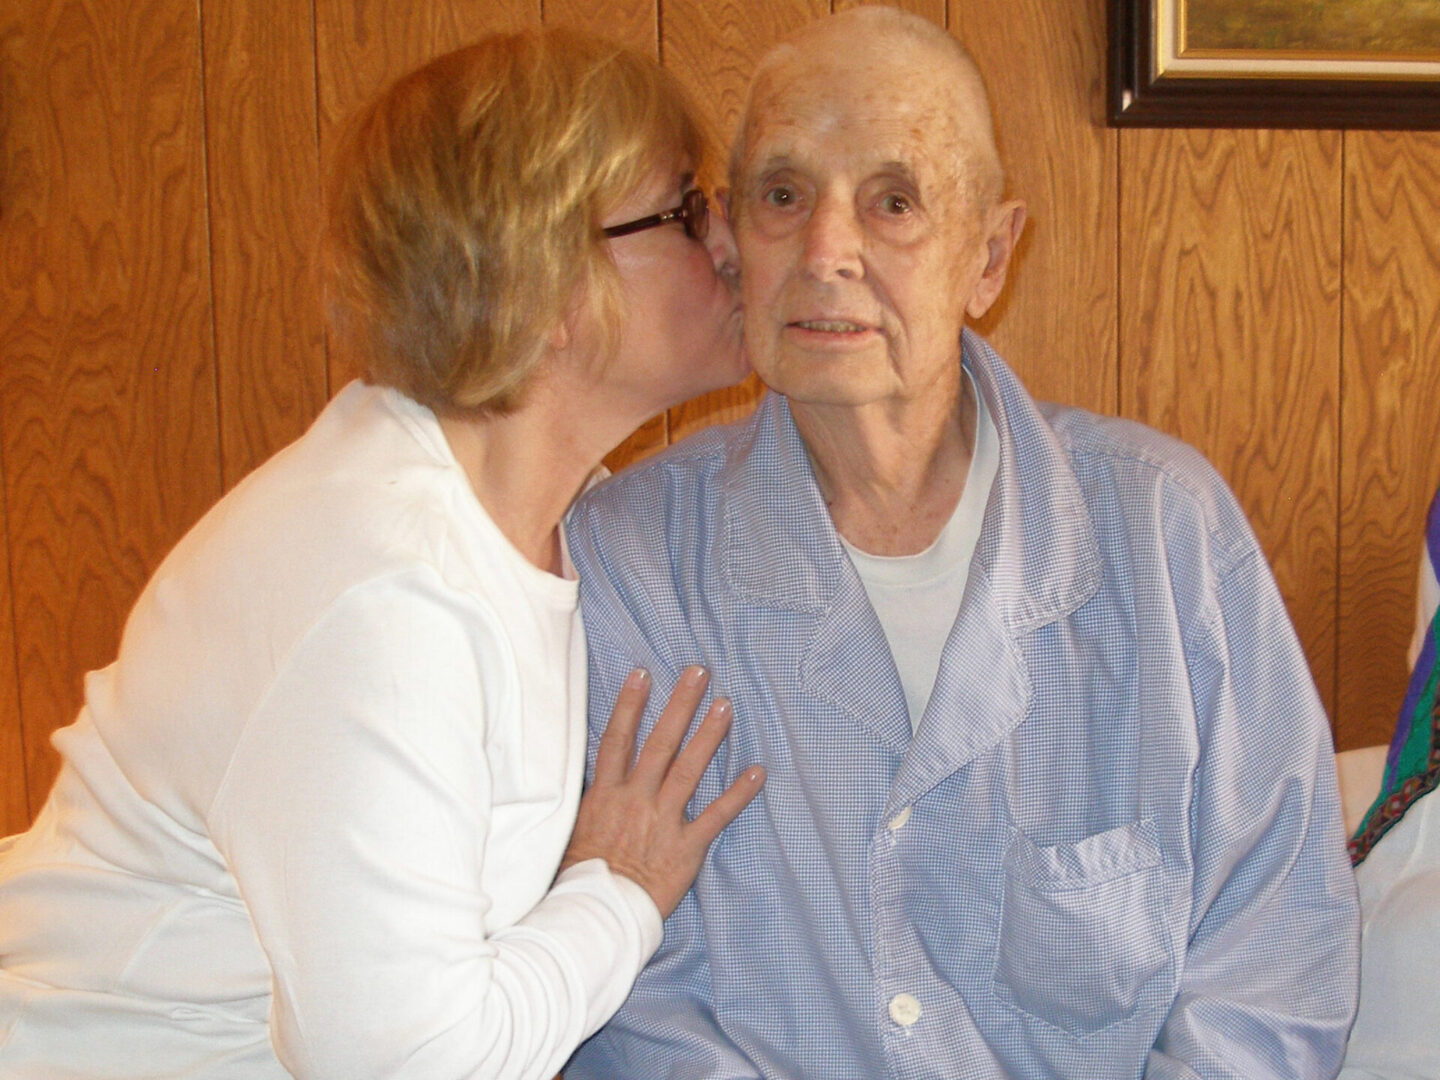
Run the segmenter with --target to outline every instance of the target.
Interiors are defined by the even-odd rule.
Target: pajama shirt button
[[[911,815],[911,806],[906,806],[890,819],[888,826],[891,831],[897,831],[905,826],[909,820]]]
[[[889,1014],[894,1023],[902,1027],[908,1027],[914,1024],[919,1018],[921,1014],[921,1005],[915,997],[907,993],[900,993],[893,997],[889,1003]]]

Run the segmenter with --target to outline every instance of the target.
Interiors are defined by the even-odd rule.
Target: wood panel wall
[[[1127,131],[1121,145],[1121,395],[1121,410],[1202,447],[1236,491],[1261,539],[1303,640],[1317,681],[1334,709],[1338,410],[1340,339],[1340,138],[1337,132],[1235,131]]]
[[[75,715],[85,671],[109,662],[127,609],[164,552],[220,494],[301,430],[348,374],[325,350],[311,257],[324,169],[337,124],[396,74],[484,32],[544,22],[601,31],[659,58],[689,88],[717,139],[729,140],[753,62],[779,36],[830,9],[832,0],[609,0],[329,0],[267,6],[244,0],[13,0],[0,11],[0,796],[0,834],[22,827],[42,802],[57,767],[47,736]],[[1103,0],[909,0],[904,4],[969,41],[991,86],[1011,188],[1029,202],[1030,222],[1007,295],[982,326],[1038,396],[1138,418],[1199,445],[1235,487],[1275,569],[1343,747],[1384,740],[1400,697],[1422,511],[1440,476],[1440,137],[1407,133],[1114,131],[1103,126]],[[618,464],[751,407],[754,383],[679,406],[651,422],[612,458]]]

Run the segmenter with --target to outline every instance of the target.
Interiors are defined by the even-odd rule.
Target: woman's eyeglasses
[[[662,225],[677,220],[683,225],[686,235],[696,241],[704,240],[708,231],[708,204],[705,194],[698,187],[684,192],[680,207],[621,224],[604,228],[603,233],[608,238],[615,238]]]

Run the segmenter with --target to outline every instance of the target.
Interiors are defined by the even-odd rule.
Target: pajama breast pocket
[[[1040,846],[1017,830],[1004,857],[1004,890],[994,971],[994,991],[1009,1007],[1080,1039],[1168,1001],[1173,993],[1174,970],[1165,927],[1165,885],[1162,859],[1152,821],[1143,819],[1069,843]]]

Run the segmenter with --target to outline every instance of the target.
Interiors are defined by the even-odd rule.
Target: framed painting
[[[1112,126],[1440,129],[1440,0],[1109,0],[1109,52],[1108,120]]]

